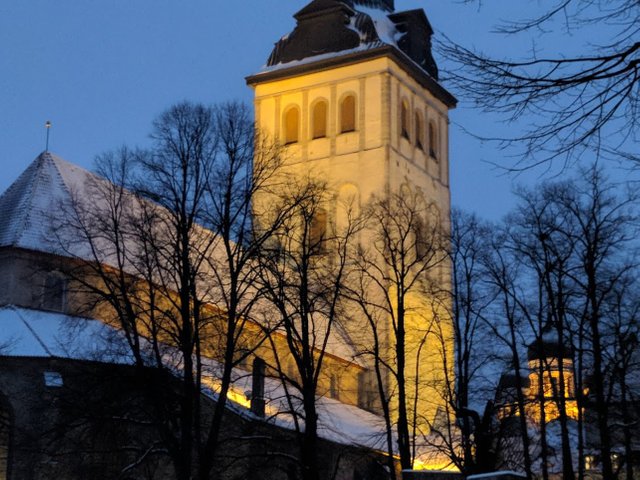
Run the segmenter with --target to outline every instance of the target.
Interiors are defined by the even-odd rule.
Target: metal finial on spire
[[[52,125],[51,121],[47,120],[45,124],[46,132],[46,145],[45,152],[48,152],[49,150],[49,137],[50,129]]]

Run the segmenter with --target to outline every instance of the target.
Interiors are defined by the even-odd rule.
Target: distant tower
[[[568,418],[578,419],[578,410],[575,390],[573,361],[573,348],[568,342],[559,340],[557,330],[553,322],[548,322],[543,329],[539,338],[528,346],[529,379],[529,396],[532,400],[530,415],[537,423],[541,418],[540,407],[542,402],[540,396],[540,386],[542,386],[542,400],[544,401],[545,421],[550,422],[556,420],[559,415],[559,405],[561,394],[564,398],[565,407]]]
[[[350,198],[362,206],[375,194],[380,197],[390,193],[399,193],[404,184],[421,191],[428,204],[436,205],[442,219],[448,219],[450,211],[448,136],[448,113],[456,104],[456,99],[438,83],[438,70],[431,54],[431,36],[433,31],[423,10],[394,12],[394,0],[313,0],[294,15],[297,25],[291,33],[277,42],[263,71],[246,78],[255,91],[255,111],[257,127],[286,145],[289,172],[303,176],[310,172],[328,181],[335,192],[333,203],[327,206],[326,222],[335,225],[343,216],[341,199]],[[437,404],[418,406],[423,417],[433,421],[436,415]],[[430,375],[444,370],[442,366],[425,361],[418,367]],[[448,287],[451,279],[447,271],[441,280]],[[436,397],[425,390],[419,394],[424,399]]]

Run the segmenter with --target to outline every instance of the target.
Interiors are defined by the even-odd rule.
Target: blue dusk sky
[[[52,121],[50,150],[71,162],[91,168],[96,155],[123,145],[145,146],[152,120],[167,107],[182,100],[209,103],[237,100],[251,103],[252,91],[245,83],[244,77],[260,70],[276,41],[295,26],[292,15],[306,4],[308,0],[81,0],[5,0],[0,3],[0,190],[4,191],[45,147],[45,120]],[[453,203],[494,220],[508,211],[513,202],[512,183],[536,178],[542,172],[531,172],[515,179],[492,167],[491,162],[508,162],[507,153],[471,137],[465,129],[487,135],[508,134],[509,126],[499,122],[498,118],[482,114],[460,97],[460,105],[451,115],[451,180]],[[480,49],[492,54],[515,56],[532,48],[531,36],[507,39],[491,32],[500,19],[519,19],[524,13],[520,8],[533,2],[505,0],[469,4],[456,0],[396,0],[396,10],[424,8],[438,37],[445,35],[463,45]],[[442,68],[448,60],[435,57]]]

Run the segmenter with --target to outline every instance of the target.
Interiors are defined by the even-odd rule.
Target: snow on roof
[[[47,237],[46,232],[47,221],[46,216],[49,207],[59,201],[67,195],[67,190],[56,164],[59,159],[46,151],[38,156],[20,176],[0,197],[0,246],[14,246],[39,250],[43,248],[43,243]]]
[[[0,197],[0,247],[9,246],[62,255],[88,257],[86,246],[75,243],[70,252],[71,244],[63,245],[54,230],[57,224],[65,223],[61,215],[71,215],[76,205],[85,205],[88,209],[93,203],[88,191],[90,187],[104,180],[88,171],[65,160],[49,152],[42,152],[19,177]]]
[[[333,2],[328,0],[324,2],[313,1],[296,14],[297,26],[292,32],[282,37],[275,47],[261,73],[272,72],[280,65],[294,66],[339,57],[357,52],[380,48],[388,45],[400,49],[397,40],[404,35],[388,16],[392,8],[379,2]],[[342,13],[348,15],[348,23],[344,25],[343,16],[335,13],[338,8],[345,9]]]
[[[389,13],[383,9],[367,6],[358,6],[357,11],[368,16],[369,16],[373,22],[377,33],[381,41],[388,45],[398,48],[398,41],[404,34],[399,31],[396,25],[389,17]]]
[[[81,230],[70,225],[77,221],[68,217],[78,216],[86,221],[104,209],[109,209],[105,195],[109,195],[109,183],[104,179],[49,152],[45,152],[38,156],[16,181],[0,196],[0,246],[11,246],[103,263],[114,266],[118,265],[111,242],[101,235],[93,239],[97,248],[91,250],[88,239],[82,237]],[[342,329],[337,324],[332,330],[326,350],[329,354],[359,365],[354,348],[349,344]],[[124,267],[132,276],[138,273],[133,261],[136,257],[137,242],[125,240],[127,252]],[[205,263],[206,268],[218,263],[224,265],[226,261],[222,249],[213,247],[211,251],[211,264]],[[132,195],[126,206],[135,212],[140,208],[139,202],[144,201]],[[214,304],[218,301],[215,291],[208,291],[208,300]],[[211,235],[208,230],[198,227],[194,235]],[[162,209],[153,203],[152,208]],[[320,324],[320,330],[326,327]]]
[[[115,329],[99,321],[56,313],[33,310],[11,306],[0,307],[0,356],[25,357],[52,357],[75,360],[89,360],[128,365],[133,364],[133,358],[130,354],[123,336]],[[318,399],[319,433],[321,437],[341,444],[365,446],[376,449],[384,449],[384,420],[379,416],[329,398],[323,397]],[[284,428],[292,429],[294,424],[281,382],[274,378],[266,378],[265,383],[266,408],[269,416],[266,421]],[[251,416],[246,393],[251,391],[251,373],[237,368],[234,371],[234,381],[231,390],[229,407],[240,414]],[[220,366],[215,360],[203,359],[203,370],[210,380],[205,383],[212,397],[216,397],[216,384]],[[164,354],[168,366],[177,371],[181,366],[173,362],[173,356],[169,347]],[[301,402],[294,397],[294,408],[301,409]]]
[[[386,451],[385,423],[382,417],[356,407],[325,396],[317,397],[318,431],[321,438],[345,445],[355,445],[381,451]],[[302,400],[296,390],[288,386],[288,394],[279,378],[267,377],[265,381],[265,421],[286,429],[295,429],[295,423],[294,416],[291,411],[291,405],[298,416],[299,421],[303,411]],[[231,406],[240,414],[254,416],[249,410],[251,390],[251,373],[235,368],[233,374],[233,383],[231,387],[229,398],[236,404]],[[219,390],[219,381],[214,377],[210,377],[203,382],[210,388],[214,398]],[[219,371],[219,366],[215,361],[207,360],[203,366],[206,372],[215,372]]]
[[[304,59],[290,61],[285,63],[278,63],[271,66],[266,65],[254,76],[257,76],[301,66],[345,56],[352,54],[376,49],[384,46],[384,44],[380,42],[376,43],[368,43],[362,44],[354,48],[337,52],[331,52],[303,58]]]
[[[131,363],[132,359],[122,336],[114,329],[99,321],[56,313],[33,310],[11,306],[0,307],[0,355],[23,357],[56,357],[80,360],[96,360],[114,363]]]
[[[467,480],[478,480],[488,478],[495,479],[493,478],[507,477],[526,478],[526,475],[519,472],[511,471],[499,471],[497,472],[493,472],[481,474],[472,475],[467,477]]]
[[[319,401],[318,412],[321,421],[319,427],[320,435],[325,438],[341,444],[359,445],[382,451],[386,450],[385,425],[383,418],[353,406],[343,404],[336,400],[324,397]]]

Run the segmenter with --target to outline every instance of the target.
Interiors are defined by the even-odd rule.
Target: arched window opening
[[[420,149],[420,150],[424,150],[425,143],[424,140],[425,135],[423,118],[420,112],[416,111],[415,116],[415,135],[416,147]]]
[[[353,132],[356,128],[356,101],[354,95],[348,95],[342,100],[340,110],[340,129],[341,133]]]
[[[404,99],[401,104],[401,135],[403,138],[410,139],[409,130],[409,109],[408,104]]]
[[[3,398],[0,398],[0,480],[7,480],[9,473],[9,460],[11,433],[11,414],[7,405]]]
[[[322,138],[326,137],[327,133],[327,117],[328,105],[326,101],[322,100],[322,101],[317,102],[313,108],[312,121],[312,125],[313,139]]]
[[[290,144],[299,142],[299,111],[297,107],[290,107],[285,113],[284,123],[285,137],[285,144]]]
[[[327,230],[327,221],[328,219],[326,210],[322,209],[318,209],[313,217],[311,221],[309,237],[309,246],[311,250],[320,251],[324,250]]]
[[[49,272],[46,276],[44,282],[42,304],[42,309],[60,312],[65,311],[67,292],[67,280],[65,276],[59,272]]]
[[[430,121],[428,130],[429,132],[429,153],[432,158],[438,159],[437,150],[438,152],[438,144],[437,131],[434,123]]]

